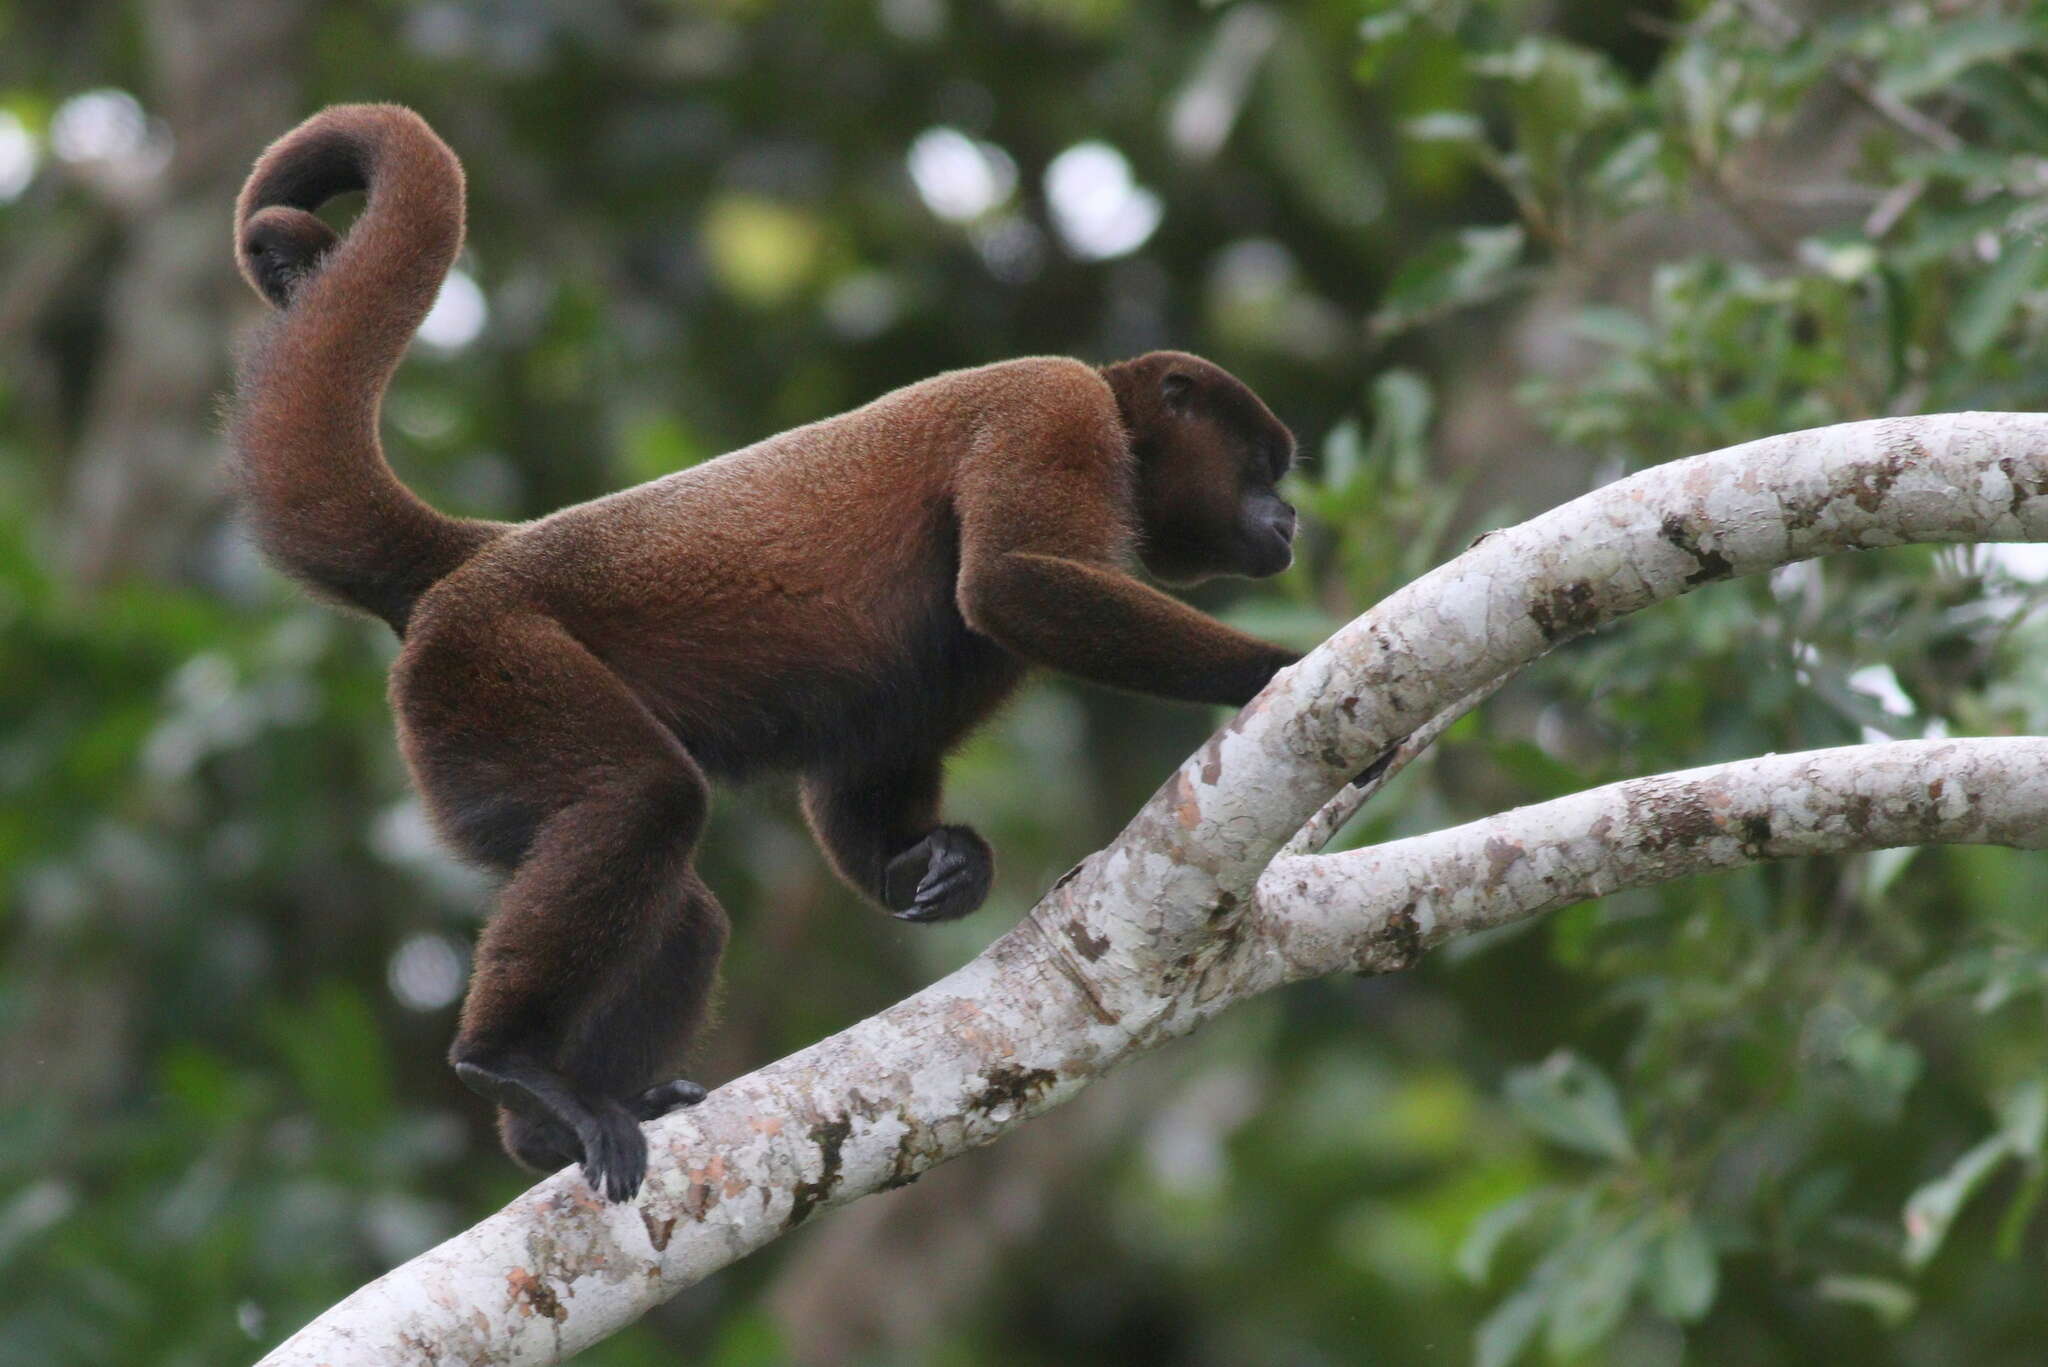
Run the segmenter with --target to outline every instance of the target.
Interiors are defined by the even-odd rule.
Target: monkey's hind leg
[[[690,1090],[668,1088],[672,1066],[703,1010],[726,934],[724,914],[688,867],[709,797],[696,763],[608,669],[550,619],[522,616],[428,625],[409,641],[393,678],[406,754],[437,824],[459,849],[512,871],[482,937],[451,1061],[463,1082],[506,1109],[501,1125],[507,1149],[524,1164],[546,1168],[579,1159],[593,1188],[616,1202],[636,1194],[647,1164],[640,1119],[668,1108]]]
[[[700,1083],[677,1076],[708,1007],[728,930],[726,913],[692,871],[685,870],[678,881],[679,913],[665,923],[658,945],[634,963],[630,979],[608,995],[559,1052],[559,1076],[574,1079],[582,1096],[614,1097],[635,1123],[633,1138],[641,1139],[637,1125],[703,1100],[707,1091]],[[475,1089],[500,1101],[500,1134],[507,1152],[529,1170],[546,1173],[580,1161],[591,1174],[590,1145],[557,1112],[539,1111],[495,1089],[508,1076],[501,1065],[497,1078],[476,1074],[473,1063],[456,1062],[457,1072]],[[593,1173],[592,1188],[609,1191]],[[639,1162],[644,1172],[644,1138]]]

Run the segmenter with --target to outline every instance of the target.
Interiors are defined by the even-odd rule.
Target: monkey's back
[[[432,592],[419,605],[419,630],[450,614],[538,612],[556,620],[625,680],[710,771],[733,776],[758,767],[789,768],[862,760],[848,745],[884,754],[907,733],[944,742],[984,715],[1018,682],[1023,666],[966,626],[955,601],[959,540],[952,499],[954,474],[963,458],[1022,406],[1083,400],[1114,417],[1114,401],[1093,369],[1064,358],[1031,358],[939,376],[890,393],[859,409],[781,434],[684,471],[550,515],[504,536]]]

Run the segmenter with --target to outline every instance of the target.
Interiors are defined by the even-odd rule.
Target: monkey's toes
[[[627,1102],[626,1107],[637,1119],[644,1121],[658,1118],[682,1107],[694,1105],[702,1101],[708,1093],[705,1087],[693,1081],[679,1078],[650,1087]]]
[[[601,1117],[593,1135],[586,1139],[582,1171],[592,1190],[614,1204],[629,1201],[636,1195],[645,1177],[648,1155],[646,1142],[637,1122],[622,1108]]]

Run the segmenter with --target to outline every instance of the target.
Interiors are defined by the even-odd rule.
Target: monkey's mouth
[[[1251,546],[1251,554],[1246,557],[1245,576],[1259,580],[1278,574],[1294,563],[1294,542],[1291,537],[1266,537],[1260,544]]]
[[[1293,542],[1297,526],[1296,514],[1289,508],[1282,513],[1276,514],[1246,537],[1245,573],[1248,577],[1261,578],[1277,574],[1290,567],[1293,559]]]

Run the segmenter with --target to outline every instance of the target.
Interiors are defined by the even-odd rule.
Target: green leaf
[[[1626,309],[1610,306],[1589,306],[1571,315],[1566,322],[1567,331],[1573,336],[1622,351],[1646,350],[1655,341],[1655,332],[1639,315]]]
[[[2022,1083],[2006,1096],[2000,1107],[2000,1134],[2012,1153],[2025,1159],[2038,1160],[2043,1155],[2044,1135],[2048,1135],[2048,1084],[2039,1078]]]
[[[1644,1250],[1650,1235],[1649,1222],[1642,1219],[1604,1239],[1592,1240],[1578,1263],[1563,1276],[1561,1289],[1552,1297],[1545,1338],[1546,1347],[1553,1358],[1573,1358],[1609,1337],[1627,1309],[1645,1270]]]
[[[1467,112],[1444,110],[1420,115],[1407,120],[1401,126],[1401,131],[1410,139],[1421,142],[1456,143],[1482,145],[1486,142],[1483,122],[1475,115]]]
[[[2048,266],[2048,238],[2038,238],[2032,241],[2007,243],[1996,265],[1977,277],[1963,295],[1950,319],[1950,334],[1958,350],[1967,358],[1978,358],[1996,341],[2028,292],[2040,281],[2044,266]]]
[[[1393,369],[1378,375],[1373,382],[1371,398],[1375,422],[1366,455],[1409,480],[1420,476],[1427,449],[1427,433],[1433,410],[1432,392],[1426,380],[1410,369]]]
[[[1550,1204],[1554,1194],[1545,1189],[1521,1195],[1489,1209],[1476,1220],[1455,1255],[1458,1272],[1473,1285],[1483,1284],[1490,1276],[1493,1260],[1502,1244]]]
[[[1842,1056],[1857,1080],[1864,1085],[1862,1098],[1882,1116],[1888,1119],[1896,1114],[1906,1095],[1917,1082],[1923,1070],[1923,1062],[1919,1053],[1912,1045],[1892,1038],[1876,1027],[1864,1026],[1852,1030],[1842,1042]]]
[[[1347,418],[1334,427],[1324,441],[1319,459],[1314,468],[1318,483],[1331,490],[1343,491],[1358,477],[1364,465],[1365,443],[1356,420]]]
[[[1269,52],[1259,89],[1264,116],[1257,121],[1269,162],[1285,178],[1303,203],[1336,229],[1351,233],[1379,218],[1388,196],[1380,171],[1354,130],[1340,78],[1321,57],[1305,25],[1284,25]]]
[[[1718,1284],[1718,1263],[1714,1250],[1696,1221],[1682,1216],[1664,1234],[1654,1248],[1647,1273],[1650,1298],[1661,1315],[1684,1324],[1700,1320],[1713,1303]]]
[[[1905,1205],[1904,1216],[1907,1240],[1904,1256],[1909,1267],[1920,1269],[1938,1252],[1961,1208],[2012,1152],[2004,1135],[1995,1135],[1967,1151],[1944,1176],[1916,1190]]]
[[[1505,290],[1524,249],[1524,235],[1520,226],[1510,225],[1494,228],[1470,228],[1432,244],[1405,262],[1389,285],[1383,303],[1372,319],[1373,330],[1381,337],[1390,336],[1452,309],[1489,300]]]
[[[2016,20],[1985,18],[1932,25],[1925,30],[1928,40],[1907,46],[1880,69],[1878,86],[1887,94],[1903,101],[1944,91],[1963,72],[1978,63],[2005,59],[2042,42],[2039,28]]]
[[[1481,1325],[1476,1335],[1474,1361],[1475,1367],[1507,1367],[1519,1357],[1543,1319],[1550,1305],[1550,1286],[1532,1282],[1498,1305]]]
[[[1617,1160],[1633,1159],[1635,1153],[1617,1093],[1605,1076],[1595,1066],[1568,1050],[1559,1050],[1540,1065],[1518,1069],[1509,1075],[1506,1086],[1508,1098],[1529,1125],[1554,1142],[1593,1156]]]
[[[2048,1167],[2036,1167],[2032,1170],[2002,1217],[1996,1239],[1996,1252],[2000,1259],[2008,1261],[2019,1255],[2025,1230],[2048,1187]]]
[[[1876,245],[1860,235],[1846,232],[1809,238],[1800,244],[1799,253],[1803,263],[1817,268],[1837,281],[1852,282],[1861,279],[1875,270],[1882,260]]]
[[[1824,1300],[1861,1306],[1872,1311],[1886,1328],[1897,1328],[1911,1316],[1916,1305],[1914,1293],[1907,1287],[1891,1279],[1861,1276],[1827,1276],[1816,1285],[1816,1292]]]

